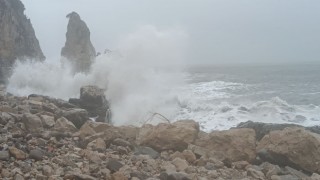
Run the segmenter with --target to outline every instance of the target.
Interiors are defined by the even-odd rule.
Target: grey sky
[[[62,0],[22,0],[26,7],[26,13],[33,23],[36,33],[45,54],[48,58],[57,58],[60,54],[60,49],[64,45],[67,22],[66,14],[72,11],[78,12],[88,25],[91,31],[92,41],[98,52],[107,47],[112,49],[119,38],[143,25],[154,25],[160,29],[177,28],[183,29],[189,36],[188,41],[188,62],[197,63],[212,63],[275,62],[294,62],[311,61],[320,62],[320,0],[314,0],[188,0]]]

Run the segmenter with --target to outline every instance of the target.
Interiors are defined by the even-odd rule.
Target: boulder
[[[72,133],[77,131],[77,129],[72,122],[71,122],[65,118],[64,117],[60,117],[62,118],[57,119],[55,125],[54,124],[54,129],[59,132],[70,132]]]
[[[320,145],[320,135],[313,133],[302,128],[294,127],[288,127],[283,130],[273,131],[264,137],[259,143],[257,147],[257,151],[260,158],[266,161],[283,166],[290,166],[296,169],[300,169],[309,172],[320,172],[320,153],[319,149]]]
[[[96,86],[82,86],[80,90],[80,99],[74,99],[76,98],[69,99],[69,102],[74,104],[88,111],[90,117],[96,117],[96,121],[99,122],[105,122],[110,123],[111,117],[111,112],[109,107],[109,103],[106,99],[104,92],[104,90]]]
[[[25,153],[21,150],[14,147],[10,147],[9,150],[10,154],[18,160],[25,160],[26,158],[26,153]]]
[[[62,116],[66,118],[70,121],[75,125],[75,127],[79,128],[89,119],[88,114],[89,113],[86,110],[82,109],[71,108],[73,109],[69,109],[65,111],[64,110]]]
[[[155,126],[149,125],[145,125],[141,127],[139,133],[137,137],[137,141],[139,145],[143,145],[148,146],[158,151],[171,150],[175,150],[182,151],[187,148],[189,143],[193,143],[197,137],[199,130],[199,124],[194,121],[190,120],[182,120],[184,121],[179,121],[171,124],[161,123]]]
[[[69,21],[67,29],[65,46],[61,49],[61,56],[65,58],[62,63],[68,62],[72,67],[73,73],[77,73],[82,72],[86,73],[89,72],[91,64],[95,58],[96,54],[95,48],[93,46],[90,39],[90,31],[86,24],[80,17],[76,12],[72,12],[67,15]]]
[[[219,155],[220,160],[226,161],[226,162],[230,163],[238,161],[245,161],[252,162],[256,157],[256,135],[254,129],[243,128],[241,129],[233,129],[222,131],[213,132],[202,136],[197,139],[195,143],[198,146],[203,147]]]
[[[25,113],[22,118],[22,122],[23,122],[27,130],[32,133],[38,133],[42,131],[43,129],[42,121],[41,120],[39,116],[28,113]]]

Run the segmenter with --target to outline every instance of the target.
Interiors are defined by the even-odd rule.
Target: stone
[[[311,173],[316,172],[320,172],[320,153],[318,149],[320,145],[320,135],[313,133],[302,128],[296,128],[298,127],[290,128],[290,127],[283,130],[275,131],[270,132],[270,133],[262,138],[257,147],[257,151],[260,158],[265,161],[269,161],[271,163],[283,166],[290,166],[296,169],[300,170],[300,169]]]
[[[176,173],[172,173],[168,175],[167,180],[191,180],[191,178],[189,178],[189,177],[186,173],[178,172],[174,172]]]
[[[282,130],[287,127],[303,127],[295,124],[281,124],[265,123],[249,121],[246,122],[243,122],[239,124],[236,128],[247,128],[254,129],[256,133],[256,137],[259,142],[265,135],[266,135],[272,131],[278,130]]]
[[[22,118],[22,122],[23,122],[27,130],[32,133],[38,133],[42,131],[43,129],[42,121],[41,121],[40,117],[39,117],[36,115],[31,114],[27,113],[25,113]]]
[[[189,166],[187,161],[180,158],[174,158],[176,159],[172,160],[172,164],[175,165],[177,171],[179,172],[183,171]]]
[[[297,177],[292,175],[291,175],[273,175],[272,177],[271,175],[271,180],[302,180]]]
[[[57,119],[55,125],[54,124],[54,129],[59,132],[70,132],[72,133],[77,131],[77,129],[72,122],[71,122],[65,118],[64,117],[60,117],[62,118]]]
[[[95,150],[101,152],[105,150],[106,149],[106,145],[103,139],[99,138],[97,138],[97,139],[91,142],[87,145],[87,148],[90,149]]]
[[[110,171],[114,173],[115,172],[119,171],[120,168],[123,167],[123,164],[118,161],[119,160],[114,159],[110,159],[107,163],[107,167]]]
[[[112,144],[116,145],[117,146],[130,147],[128,148],[133,149],[133,146],[130,142],[120,138],[117,138],[113,140]]]
[[[4,161],[8,161],[10,157],[9,152],[7,151],[0,151],[0,160]]]
[[[10,154],[18,160],[25,160],[26,158],[26,153],[25,153],[21,150],[14,147],[10,147],[9,150]]]
[[[65,179],[69,179],[84,180],[98,180],[98,179],[89,175],[79,173],[75,172],[71,172],[71,173],[65,175],[64,178]]]
[[[247,175],[259,180],[264,180],[266,179],[264,173],[253,168],[248,168],[247,171]]]
[[[42,121],[43,127],[48,128],[50,128],[54,126],[55,122],[54,117],[52,116],[45,115],[41,115],[40,117]]]
[[[78,129],[89,119],[87,110],[81,109],[71,108],[73,109],[70,109],[63,111],[62,116],[64,117],[74,124]]]
[[[236,161],[238,162],[233,162],[232,164],[232,168],[240,170],[246,169],[245,168],[250,164],[246,161]]]
[[[312,180],[320,180],[320,175],[316,173],[313,173],[310,178]]]
[[[71,64],[73,73],[85,73],[89,72],[92,63],[95,58],[96,54],[95,48],[93,46],[90,40],[90,33],[89,29],[84,21],[80,17],[76,12],[72,12],[67,15],[69,19],[66,36],[66,41],[64,46],[61,51],[61,57],[67,58],[62,63],[67,63]]]
[[[195,144],[198,146],[203,147],[211,151],[213,151],[220,156],[221,160],[228,162],[245,161],[251,162],[255,160],[256,154],[256,148],[255,131],[252,129],[248,129],[244,128],[242,129],[232,129],[223,131],[211,132],[210,134],[206,134],[196,140]]]
[[[138,146],[140,147],[136,147],[134,153],[136,155],[147,155],[154,159],[158,158],[160,154],[156,151],[153,149],[149,147],[148,147]]]
[[[125,175],[120,172],[116,172],[112,174],[112,180],[128,180],[128,179]]]
[[[25,179],[22,175],[18,174],[17,173],[14,177],[14,180],[25,180]]]
[[[23,60],[28,59],[32,59],[36,61],[43,61],[45,58],[39,44],[39,42],[36,37],[35,32],[31,23],[30,19],[27,18],[24,12],[25,8],[23,4],[20,0],[0,0],[0,10],[1,14],[0,25],[0,79],[0,84],[5,84],[17,59]]]
[[[175,150],[182,151],[187,149],[189,143],[193,143],[197,137],[199,130],[199,124],[194,121],[190,120],[185,120],[179,121],[171,124],[161,123],[155,126],[149,125],[145,125],[142,127],[140,129],[137,139],[138,144],[150,147],[158,151],[171,150]]]
[[[33,149],[35,150],[31,150],[29,154],[29,158],[32,159],[39,161],[43,159],[44,155],[44,152],[43,151],[38,149]]]
[[[288,166],[287,166],[283,169],[285,169],[285,171],[292,175],[293,175],[301,179],[305,179],[309,177],[310,176],[308,176],[302,172],[294,169]]]
[[[48,165],[44,165],[42,169],[42,171],[43,175],[48,176],[54,175],[52,174],[54,173],[52,167]]]

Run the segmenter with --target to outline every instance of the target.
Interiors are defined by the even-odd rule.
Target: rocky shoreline
[[[72,179],[77,180],[93,180],[97,179],[116,180],[185,180],[236,179],[249,180],[254,179],[265,180],[293,180],[297,179],[312,180],[320,179],[320,150],[320,138],[317,127],[307,128],[295,125],[281,125],[246,122],[233,129],[208,133],[202,132],[199,128],[199,124],[192,120],[184,120],[171,123],[162,123],[155,126],[146,124],[141,127],[125,126],[116,127],[105,122],[93,122],[87,115],[97,111],[101,119],[106,120],[106,114],[100,112],[110,110],[97,88],[91,86],[89,89],[81,89],[86,94],[85,99],[70,99],[70,102],[45,96],[33,95],[26,97],[17,97],[0,90],[0,163],[1,179],[8,179],[21,180],[25,179],[46,180]],[[84,106],[84,104],[94,104],[101,101],[100,106]]]

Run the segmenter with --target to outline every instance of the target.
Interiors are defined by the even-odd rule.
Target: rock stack
[[[320,180],[320,135],[316,133],[319,127],[305,128],[299,126],[266,124],[250,122],[244,123],[233,129],[208,133],[202,132],[199,128],[199,124],[191,120],[184,120],[171,123],[163,123],[156,125],[145,124],[141,127],[125,126],[114,126],[107,123],[95,122],[88,119],[90,112],[66,101],[39,95],[31,95],[27,97],[18,97],[2,93],[0,99],[0,179],[9,179],[22,180],[26,179],[71,180],[177,180],[210,180],[214,179],[265,180]],[[94,92],[99,92],[97,87],[87,86],[82,89],[82,98],[86,100],[98,98]],[[264,132],[261,138],[256,135],[258,131]],[[267,131],[261,131],[263,127],[267,127]],[[87,101],[89,105],[91,101]]]
[[[20,0],[0,0],[0,84],[5,82],[7,78],[10,74],[11,69],[13,65],[17,59],[21,60],[30,59],[38,61],[42,61],[46,58],[43,54],[38,41],[35,35],[35,32],[30,21],[24,13],[25,8]]]
[[[90,31],[86,24],[75,11],[67,15],[69,19],[66,36],[66,41],[65,45],[62,49],[61,54],[63,58],[63,63],[69,63],[73,69],[73,73],[83,72],[85,73],[89,71],[92,62],[96,56],[96,52],[91,42],[90,37]]]

